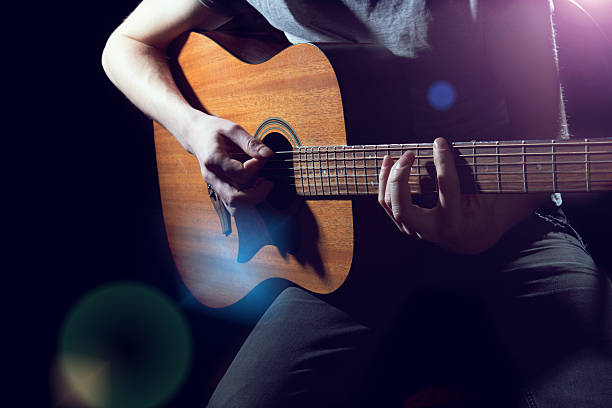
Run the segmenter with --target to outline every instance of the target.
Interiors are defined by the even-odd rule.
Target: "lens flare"
[[[60,334],[59,367],[68,391],[88,407],[152,407],[161,405],[173,395],[183,383],[191,367],[192,347],[191,333],[183,316],[170,299],[160,292],[144,285],[133,283],[117,283],[95,290],[83,298],[67,316]]]
[[[431,107],[437,110],[447,110],[451,108],[455,102],[456,96],[455,88],[448,82],[440,80],[432,83],[428,90],[427,95],[428,101]]]

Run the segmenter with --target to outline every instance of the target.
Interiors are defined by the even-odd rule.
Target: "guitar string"
[[[369,170],[376,171],[380,170],[380,167],[366,166],[349,166],[317,167],[302,166],[294,167],[265,167],[261,171],[281,171],[281,170],[294,172],[302,170],[307,171],[319,171],[324,170],[328,171],[335,170],[351,170],[355,171],[360,170],[368,171]],[[553,163],[557,169],[562,165],[566,164],[575,165],[584,165],[611,164],[612,160],[608,161],[571,162],[561,162]],[[572,170],[547,170],[543,168],[535,170],[528,170],[524,173],[540,174],[544,174],[549,172],[554,173],[562,173]],[[489,166],[494,167],[498,167],[497,163],[490,163],[488,164],[477,164],[473,165],[467,164],[456,164],[456,167],[485,167]],[[536,162],[532,163],[526,162],[526,166],[552,166],[553,162]],[[499,167],[516,166],[523,166],[522,162],[516,163],[499,163]],[[418,164],[413,164],[410,168],[417,169],[423,168],[427,169],[432,166]],[[497,173],[486,170],[477,170],[486,174],[495,174]],[[595,173],[599,172],[596,168],[588,170]],[[584,172],[582,171],[576,171],[576,175]],[[508,174],[506,171],[499,174]],[[523,174],[522,171],[516,174]]]
[[[319,184],[312,195],[322,195],[342,192],[341,190],[348,194],[364,192],[376,192],[378,189],[378,184],[364,183],[349,183],[345,184]],[[505,188],[499,188],[496,181],[478,183],[478,192],[527,192],[522,188],[516,188],[508,187],[506,183],[516,183],[522,186],[524,182],[521,180],[504,182]],[[544,187],[541,182],[537,182],[531,181],[531,192],[538,192],[537,187]],[[422,190],[420,182],[408,182],[407,184],[412,187],[417,187],[414,189],[410,189],[418,192]],[[573,187],[575,188],[566,187],[566,189],[556,190],[568,192],[575,191],[585,191],[583,187]],[[611,182],[607,181],[591,181],[589,184],[591,188],[599,186],[596,183],[607,183],[602,186],[606,186]],[[291,186],[299,188],[306,187],[305,185],[289,184]],[[438,192],[437,188],[433,187],[431,192]],[[541,191],[551,192],[551,189],[546,188]],[[495,185],[494,189],[486,189],[491,185]],[[358,190],[359,187],[365,187],[365,191]],[[297,192],[303,194],[307,192]],[[351,187],[357,188],[356,190]],[[483,188],[480,187],[487,186]]]
[[[584,175],[586,172],[572,172],[569,171],[565,172],[496,172],[492,172],[484,174],[474,174],[474,177],[495,176],[499,175],[501,176],[522,175],[533,176],[537,175],[550,176],[557,174],[569,174]],[[303,176],[290,175],[289,178],[297,179],[305,179],[317,177],[328,177],[328,174],[317,173],[310,173],[309,175]],[[378,172],[373,174],[347,174],[348,177],[379,177]],[[612,171],[589,171],[590,174],[608,175],[612,175]],[[433,175],[420,175],[415,172],[410,175],[412,177],[433,177]],[[330,177],[335,177],[335,174],[329,174]],[[338,174],[343,176],[345,174]]]
[[[531,153],[483,154],[459,154],[454,158],[473,158],[477,159],[486,157],[495,158],[505,157],[506,158],[520,158],[532,156],[549,156],[547,157],[566,155],[584,156],[601,155],[612,155],[612,151],[608,152],[565,152]],[[295,162],[299,163],[303,162],[310,163],[329,162],[351,160],[383,160],[384,156],[368,157],[337,157],[317,158],[311,157],[284,159],[271,159],[266,162],[271,163]],[[245,154],[237,154],[231,153],[230,156],[235,159],[239,158],[247,160],[252,157]],[[433,155],[420,155],[415,157],[415,160],[420,160],[433,159]],[[515,163],[499,163],[502,164],[521,164],[524,162],[520,161]],[[585,160],[575,163],[582,163],[593,162],[590,160]],[[398,158],[399,156],[388,155],[393,159]],[[567,162],[561,161],[557,161],[556,163],[562,164]],[[543,162],[539,164],[547,164],[550,162]],[[529,161],[524,163],[531,164]],[[462,163],[456,164],[461,165]]]

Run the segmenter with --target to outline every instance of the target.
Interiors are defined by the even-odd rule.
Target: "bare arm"
[[[113,83],[142,111],[159,122],[178,138],[185,138],[185,126],[194,115],[193,109],[184,99],[174,83],[167,64],[165,53],[166,48],[172,40],[187,30],[197,27],[212,30],[226,22],[229,18],[215,14],[196,0],[144,0],[110,36],[102,55],[102,64],[106,73]],[[180,140],[184,145],[187,140]]]
[[[192,108],[184,99],[173,80],[167,61],[165,51],[170,42],[184,32],[193,29],[213,30],[231,19],[215,13],[196,0],[144,0],[110,36],[102,55],[102,65],[109,78],[139,109],[168,129],[187,150],[196,156],[199,161],[203,177],[214,188],[231,211],[241,202],[257,202],[263,199],[271,187],[271,183],[258,179],[258,183],[251,183],[265,159],[272,155],[272,151],[253,138],[238,125],[224,119],[209,115]],[[243,163],[231,158],[230,151],[236,148],[241,149],[253,158]]]

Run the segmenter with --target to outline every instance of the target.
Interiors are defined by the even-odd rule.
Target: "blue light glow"
[[[437,110],[447,110],[451,108],[455,102],[456,97],[456,93],[454,88],[449,82],[440,80],[432,83],[428,90],[427,94],[427,98],[430,106]]]

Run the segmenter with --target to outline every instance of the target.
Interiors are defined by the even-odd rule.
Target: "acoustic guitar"
[[[257,207],[258,222],[231,218],[214,192],[203,180],[198,162],[158,123],[153,124],[163,213],[168,239],[177,268],[190,291],[205,305],[215,308],[228,306],[240,300],[257,285],[270,278],[286,279],[315,293],[329,293],[341,287],[350,271],[359,237],[354,233],[359,221],[354,210],[359,197],[376,196],[379,170],[384,154],[397,158],[408,149],[417,155],[409,182],[414,194],[436,193],[431,143],[404,143],[396,138],[411,132],[404,101],[410,93],[407,62],[376,46],[336,44],[321,45],[301,44],[284,48],[258,43],[237,51],[220,45],[227,42],[223,34],[207,35],[191,32],[176,41],[169,55],[175,81],[191,104],[201,110],[237,122],[256,138],[269,145],[276,152],[261,173],[276,183],[267,201]],[[588,140],[488,141],[452,143],[463,191],[474,193],[581,192],[612,190],[612,138]],[[397,143],[371,145],[372,135]]]

